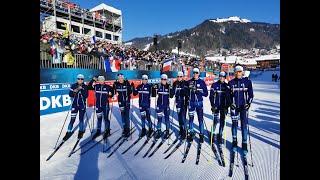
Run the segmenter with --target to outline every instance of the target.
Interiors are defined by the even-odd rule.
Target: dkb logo
[[[62,108],[60,107],[70,106],[72,101],[69,95],[58,95],[56,96],[44,97],[40,97],[40,110],[45,110],[49,108],[55,109],[56,108]]]

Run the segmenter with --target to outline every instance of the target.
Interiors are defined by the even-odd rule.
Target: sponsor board
[[[69,92],[70,84],[64,83],[56,83],[52,84],[40,84],[40,115],[42,115],[54,113],[69,110],[72,100],[70,96],[69,97]]]

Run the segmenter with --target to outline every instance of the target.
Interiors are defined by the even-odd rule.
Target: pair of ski
[[[82,155],[86,153],[93,148],[99,144],[103,141],[104,141],[104,145],[106,145],[107,141],[108,138],[112,135],[118,131],[120,130],[118,128],[118,130],[111,132],[109,136],[105,137],[104,137],[101,139],[97,141],[87,149],[81,152],[80,155]],[[80,149],[84,149],[82,148],[84,147],[92,142],[99,137],[105,133],[103,133],[101,134],[95,138],[92,138],[86,142],[80,147],[76,150],[69,154],[72,154],[76,152]],[[75,144],[74,149],[76,146]]]
[[[73,134],[75,132],[72,132],[71,136],[67,139],[66,140],[62,140],[59,144],[49,156],[46,160],[47,161],[49,161],[55,154],[62,146],[69,138],[70,140],[70,138]]]
[[[248,180],[249,178],[248,170],[248,166],[247,155],[246,155],[242,153],[241,155],[244,168],[244,170],[245,180]],[[235,155],[236,151],[232,150],[231,151],[230,161],[229,174],[228,173],[229,177],[232,177],[234,168],[234,163]]]
[[[169,133],[168,137],[162,137],[163,133],[162,131],[161,134],[159,138],[157,138],[154,136],[154,139],[151,145],[147,151],[143,156],[143,158],[145,158],[156,144],[158,140],[159,139],[160,139],[161,136],[162,138],[162,140],[159,144],[148,157],[151,157],[162,145],[168,138],[171,138],[169,137],[173,134],[173,130],[171,133]]]
[[[184,139],[180,140],[180,141],[175,147],[164,159],[166,159],[170,157],[174,152],[178,150],[180,146],[184,143],[185,139]],[[175,140],[163,154],[167,153],[177,142],[179,139],[179,138],[178,136]]]
[[[106,153],[109,150],[121,140],[122,140],[118,145],[117,147],[113,149],[111,153],[107,156],[107,158],[111,157],[121,146],[123,144],[127,141],[128,141],[128,139],[136,130],[136,128],[134,127],[130,129],[130,133],[129,133],[128,137],[126,137],[122,136],[117,139],[113,144],[108,147],[105,151]]]
[[[222,146],[223,145],[219,144],[217,145],[218,149],[218,151],[214,143],[212,143],[212,147],[211,148],[215,156],[218,161],[219,165],[223,166],[224,167],[225,167],[225,163],[223,151]]]
[[[154,154],[162,145],[163,144],[164,144],[167,139],[171,137],[170,136],[173,134],[173,130],[171,133],[170,132],[167,138],[163,137],[162,141],[158,144],[158,145],[148,157],[150,158],[150,157],[154,155]],[[156,143],[155,141],[151,146],[150,149],[151,150]],[[148,152],[148,150],[146,154],[147,156]]]
[[[126,150],[125,150],[120,154],[125,154],[127,152],[135,145],[145,136],[139,136],[139,138],[132,143]],[[147,138],[146,142],[148,143],[148,139],[152,139],[151,138],[154,132],[153,132],[148,136],[147,134]]]
[[[154,138],[152,143],[150,147],[147,151],[143,156],[144,159],[149,153],[155,145],[160,137],[158,138],[157,139],[154,132],[153,137]],[[162,145],[173,133],[172,131],[168,136],[169,137],[165,138],[163,137],[161,142],[160,143],[148,157],[151,157]],[[152,137],[152,136],[148,137],[147,138],[145,141],[135,154],[134,154],[135,156],[139,154],[139,153],[148,143]],[[127,149],[124,153],[128,150],[129,149]],[[162,132],[161,135],[162,137]]]
[[[186,149],[184,153],[184,155],[182,159],[181,163],[184,163],[186,159],[190,149],[193,142],[193,138],[192,140],[188,140],[188,144]],[[199,163],[200,157],[202,144],[199,140],[197,148],[196,164],[197,166]]]

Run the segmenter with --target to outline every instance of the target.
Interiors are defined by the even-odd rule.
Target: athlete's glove
[[[236,106],[235,104],[231,104],[230,108],[233,110],[235,110]]]
[[[216,107],[215,106],[211,107],[212,114],[213,113],[216,111]]]
[[[193,84],[191,84],[189,85],[189,89],[190,89],[195,92],[197,89]]]
[[[246,104],[245,105],[244,107],[247,111],[250,107],[250,103]]]
[[[157,83],[156,85],[155,83],[153,86],[154,89],[157,89],[158,87]]]
[[[224,108],[224,111],[227,116],[228,113],[228,109],[229,107],[228,106]]]

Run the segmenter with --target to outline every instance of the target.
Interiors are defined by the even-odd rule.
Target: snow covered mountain
[[[214,22],[220,23],[225,22],[231,22],[229,21],[234,22],[247,23],[251,22],[251,20],[245,19],[241,19],[240,17],[236,16],[230,16],[232,17],[224,18],[217,18],[209,21]]]
[[[211,51],[215,51],[221,49],[221,48],[230,50],[233,49],[252,49],[250,48],[269,49],[276,48],[276,45],[280,44],[280,24],[272,24],[260,22],[251,22],[251,20],[241,18],[236,16],[233,16],[228,18],[223,18],[209,19],[192,28],[174,32],[159,36],[158,41],[158,49],[171,51],[177,47],[177,40],[181,39],[183,43],[181,50],[187,53],[199,55],[204,55]],[[137,38],[127,41],[132,43],[132,45],[140,49],[143,49],[147,47],[146,45],[151,43],[151,47],[147,46],[149,50],[154,50],[153,41],[153,37],[140,37],[142,38]]]

